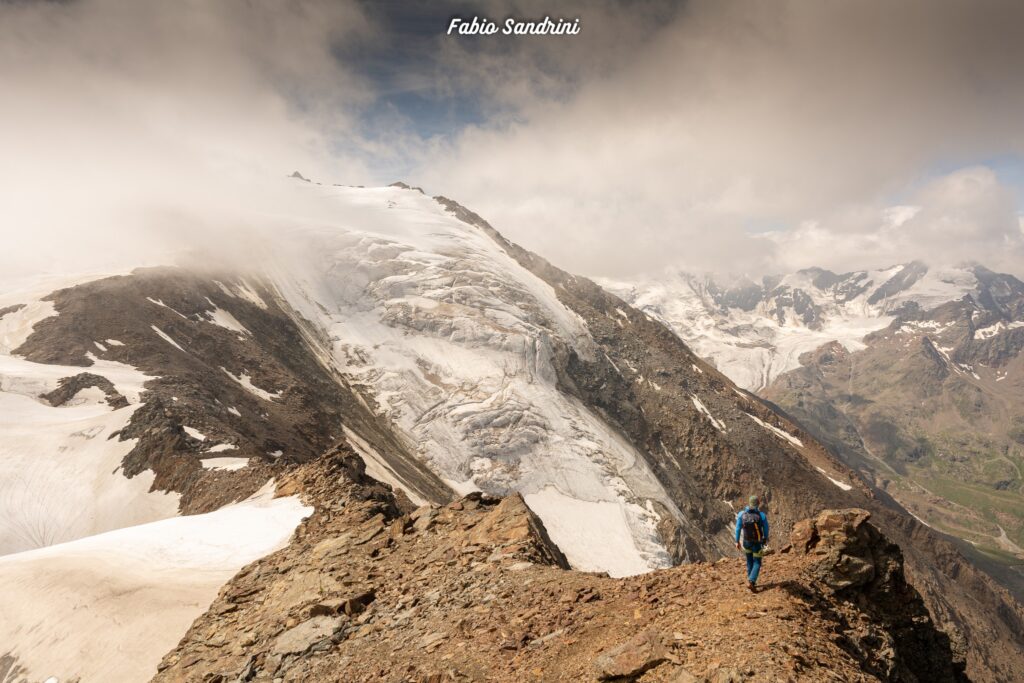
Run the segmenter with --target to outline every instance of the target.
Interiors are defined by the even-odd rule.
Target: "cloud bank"
[[[345,136],[357,126],[354,111],[370,97],[370,87],[332,57],[331,49],[347,41],[367,39],[373,33],[357,6],[336,3],[247,1],[131,2],[89,0],[80,2],[0,4],[0,80],[3,84],[3,104],[0,108],[0,146],[5,157],[0,169],[0,223],[3,227],[0,269],[5,276],[69,270],[118,268],[157,260],[182,251],[227,252],[244,244],[243,235],[293,204],[282,178],[296,168],[323,176],[344,176],[356,184],[372,176],[359,156],[332,153],[330,140]]]
[[[620,16],[590,16],[581,4],[585,34],[604,36],[616,57],[545,69],[531,48],[502,56],[512,66],[494,69],[465,50],[462,61],[449,54],[452,68],[475,74],[485,92],[513,92],[512,115],[498,125],[471,126],[448,147],[424,160],[414,179],[470,203],[516,239],[574,270],[614,277],[674,264],[693,269],[759,273],[812,265],[859,269],[914,258],[936,261],[975,259],[1024,275],[1024,253],[1016,200],[997,176],[980,164],[991,156],[1020,158],[1024,149],[1024,43],[1016,32],[1024,23],[1024,4],[1006,2],[691,2],[670,13],[655,31]],[[893,225],[890,209],[903,203],[921,206],[912,219]],[[539,83],[569,83],[562,97],[526,86],[535,72]],[[614,39],[615,28],[625,26],[621,41]]]
[[[755,275],[816,265],[844,271],[915,259],[941,263],[975,260],[1024,277],[1024,235],[1020,215],[1024,184],[1024,46],[1024,4],[997,0],[858,2],[624,0],[620,2],[497,0],[484,5],[455,0],[432,3],[239,0],[174,2],[80,1],[0,3],[0,144],[6,161],[0,166],[1,271],[4,275],[144,263],[182,252],[238,252],[253,232],[272,232],[274,222],[302,210],[281,177],[296,169],[325,183],[378,184],[401,179],[454,198],[481,213],[508,236],[576,273],[621,278],[671,267]],[[443,35],[454,13],[502,18],[581,17],[579,37],[467,38]]]

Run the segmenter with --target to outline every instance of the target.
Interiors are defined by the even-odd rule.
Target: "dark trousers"
[[[763,551],[763,547],[761,543],[743,541],[743,547],[746,558],[748,581],[756,583],[762,565]]]

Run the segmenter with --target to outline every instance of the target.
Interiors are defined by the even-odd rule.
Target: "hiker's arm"
[[[764,543],[768,542],[770,536],[768,519],[766,514],[762,512],[761,514],[763,522],[764,530]]]
[[[741,518],[743,513],[741,512],[737,514],[735,523],[734,536],[734,540],[738,546],[740,541],[741,525]]]

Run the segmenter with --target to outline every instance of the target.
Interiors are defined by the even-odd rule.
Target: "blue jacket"
[[[743,513],[749,510],[758,511],[761,518],[764,537],[762,541],[762,545],[768,542],[769,534],[769,526],[766,514],[756,508],[752,508],[748,506],[739,512],[736,517],[734,538],[736,542],[740,542],[741,530],[741,520]]]

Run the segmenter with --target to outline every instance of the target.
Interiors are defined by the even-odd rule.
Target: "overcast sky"
[[[485,216],[504,234],[572,271],[621,278],[671,267],[757,275],[815,265],[844,271],[919,258],[940,265],[972,260],[1024,277],[1024,39],[1024,3],[979,0],[744,2],[516,2],[353,2],[73,0],[68,2],[0,2],[0,149],[0,216],[6,249],[0,267],[29,269],[90,253],[140,252],[156,244],[237,242],[250,224],[287,211],[291,199],[279,179],[295,169],[326,183],[383,184],[400,179],[457,200]],[[581,34],[555,37],[444,36],[450,16],[580,18]]]

